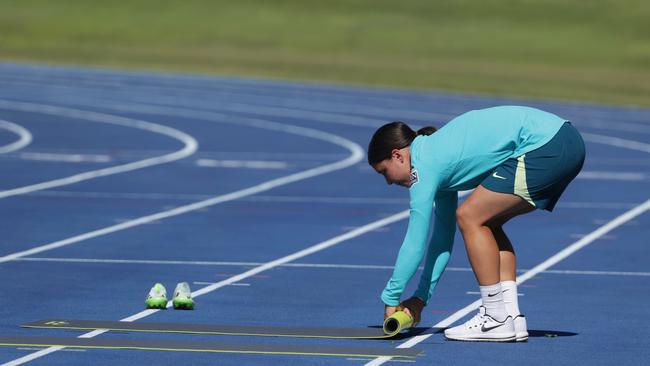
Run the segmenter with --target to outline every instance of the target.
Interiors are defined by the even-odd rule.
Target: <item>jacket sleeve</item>
[[[450,257],[453,245],[456,228],[456,218],[455,213],[457,206],[458,195],[457,192],[439,192],[435,199],[435,215],[434,230],[428,247],[428,251],[425,266],[419,284],[418,288],[414,295],[423,300],[425,304],[429,301],[435,287],[446,267]]]
[[[415,169],[415,183],[409,188],[410,200],[410,216],[407,231],[396,260],[394,270],[391,277],[381,295],[381,299],[386,305],[393,306],[399,305],[401,295],[406,285],[416,272],[425,254],[427,241],[433,208],[433,203],[438,184],[437,179],[432,172],[419,175]]]

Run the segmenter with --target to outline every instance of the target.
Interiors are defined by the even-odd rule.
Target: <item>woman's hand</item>
[[[391,316],[396,312],[402,310],[400,306],[391,306],[385,305],[384,314],[384,320]]]
[[[412,297],[402,302],[401,302],[399,306],[394,308],[399,308],[413,318],[413,323],[412,327],[416,327],[419,322],[420,322],[421,318],[421,313],[425,305],[423,301],[417,297]]]

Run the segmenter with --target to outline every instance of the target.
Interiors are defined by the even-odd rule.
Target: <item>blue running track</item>
[[[441,124],[468,110],[503,104],[524,104],[542,108],[571,120],[584,135],[589,153],[583,172],[568,189],[553,214],[538,211],[514,220],[506,228],[516,248],[522,277],[520,305],[529,320],[530,341],[522,344],[481,344],[444,341],[440,328],[473,315],[478,290],[459,236],[449,267],[425,311],[420,335],[396,340],[330,340],[107,332],[88,336],[134,339],[177,339],[215,342],[399,347],[423,348],[424,354],[408,363],[446,365],[641,365],[650,360],[648,308],[650,301],[650,110],[646,109],[310,84],[279,81],[0,64],[0,292],[0,335],[79,336],[87,332],[23,329],[19,325],[39,319],[59,318],[254,325],[365,327],[380,324],[383,310],[379,295],[389,275],[406,226],[407,190],[388,186],[365,162],[365,148],[374,128],[397,118],[418,125]],[[0,364],[61,365],[170,364],[215,365],[376,365],[408,362],[385,359],[109,350],[0,348]],[[183,280],[200,292],[195,311],[143,311],[145,294],[155,282],[162,282],[169,292]]]

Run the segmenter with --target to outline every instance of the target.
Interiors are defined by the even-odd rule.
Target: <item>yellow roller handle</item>
[[[383,326],[383,330],[385,334],[391,337],[401,332],[402,330],[410,328],[413,324],[413,318],[406,313],[402,311],[397,311],[392,315],[385,320]]]

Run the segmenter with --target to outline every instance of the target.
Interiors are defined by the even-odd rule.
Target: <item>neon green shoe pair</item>
[[[191,291],[188,282],[182,282],[177,284],[172,301],[173,309],[193,310],[195,303],[191,296]],[[166,309],[168,301],[167,298],[167,293],[165,288],[161,283],[156,283],[151,289],[145,301],[146,309]]]

